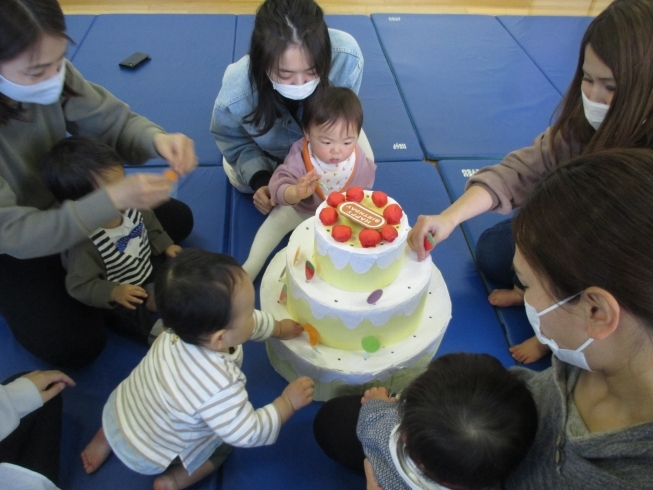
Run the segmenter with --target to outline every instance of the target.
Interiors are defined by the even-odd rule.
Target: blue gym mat
[[[282,430],[278,444],[266,448],[235,450],[233,456],[226,462],[222,476],[223,488],[312,489],[364,489],[364,481],[361,476],[331,462],[321,451],[312,438],[311,421],[319,405],[317,402],[296,414]],[[507,351],[508,346],[503,329],[493,309],[486,300],[487,293],[477,272],[461,231],[457,229],[446,242],[435,248],[433,259],[445,278],[453,304],[453,315],[437,355],[455,351],[486,352],[498,357],[507,367],[516,364]],[[419,214],[432,214],[451,202],[435,166],[425,162],[385,162],[378,166],[374,188],[383,190],[400,202],[412,225]],[[285,386],[285,382],[271,367],[262,345],[251,343],[246,346],[244,371],[248,376],[248,391],[256,407],[273,400]],[[230,252],[242,261],[247,256],[251,242],[263,217],[252,205],[250,196],[233,191],[230,225]],[[286,461],[294,461],[291,465],[282,463]]]
[[[103,86],[131,106],[132,110],[152,120],[169,132],[182,132],[194,140],[200,165],[221,165],[222,157],[209,130],[211,113],[225,69],[232,60],[236,17],[232,15],[143,15],[131,14],[127,15],[102,15],[98,16],[74,58],[74,64],[87,79]],[[117,64],[137,50],[151,55],[150,61],[133,70],[122,69]],[[148,163],[154,165],[164,163],[159,160]]]
[[[73,43],[68,42],[68,50],[66,56],[69,60],[73,60],[75,55],[85,38],[93,22],[97,17],[94,15],[65,15],[66,31],[69,37],[72,39]]]
[[[427,157],[434,159],[462,159],[501,158],[511,151],[530,144],[536,135],[544,131],[560,98],[558,92],[510,35],[494,17],[474,15],[423,15],[373,14],[372,19]]]
[[[452,203],[463,194],[466,182],[473,173],[481,168],[498,163],[498,161],[479,160],[438,161],[438,166]],[[533,336],[534,332],[527,318],[523,307],[508,307],[506,308],[495,308],[499,317],[505,328],[508,341],[511,346],[518,344]],[[485,213],[465,222],[461,225],[466,237],[472,254],[474,254],[478,240],[483,231],[514,215],[514,211],[508,215],[502,215],[498,213]],[[533,369],[540,370],[550,367],[550,356],[528,366]],[[488,293],[498,288],[505,287],[483,278],[487,289]],[[449,204],[445,204],[443,211]]]
[[[364,110],[364,129],[374,152],[376,162],[422,160],[424,155],[387,61],[382,49],[370,18],[366,16],[350,15],[326,15],[325,19],[329,27],[345,31],[355,37],[361,49],[364,59],[364,74],[359,94]],[[237,22],[234,60],[238,60],[248,52],[254,20],[254,15],[239,15]]]
[[[193,213],[194,221],[194,228],[191,234],[181,245],[185,247],[199,248],[215,252],[225,253],[227,249],[227,230],[230,206],[230,195],[231,187],[224,172],[222,167],[198,167],[189,175],[181,178],[172,196],[189,205]],[[126,173],[148,172],[161,173],[168,167],[142,166],[126,168]]]
[[[581,40],[593,17],[555,16],[498,16],[498,20],[506,29],[562,96],[566,91],[573,77],[577,65]]]

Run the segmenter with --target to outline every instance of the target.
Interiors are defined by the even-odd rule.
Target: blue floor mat
[[[557,16],[497,16],[498,21],[502,24],[562,96],[566,92],[573,77],[577,65],[581,40],[593,17]]]
[[[434,159],[502,158],[510,151],[529,145],[536,136],[546,129],[552,114],[560,99],[559,93],[495,17],[474,15],[406,15],[373,14],[372,19],[427,157]]]
[[[212,109],[225,69],[232,59],[236,17],[232,15],[203,15],[131,14],[127,15],[100,15],[96,19],[74,58],[74,64],[88,80],[100,84],[129,105],[133,111],[147,117],[170,133],[181,132],[193,139],[200,165],[221,165],[222,157],[209,130]],[[122,69],[117,64],[137,50],[151,55],[150,61],[133,70]],[[161,161],[151,161],[149,165],[162,165]]]

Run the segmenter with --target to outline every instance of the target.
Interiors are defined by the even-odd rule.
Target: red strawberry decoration
[[[364,191],[360,186],[355,186],[348,189],[347,188],[346,195],[346,200],[349,201],[360,202],[363,200],[364,196]]]
[[[315,273],[315,269],[313,265],[310,261],[307,260],[305,264],[305,276],[307,281],[310,281],[313,277]]]
[[[384,207],[386,205],[388,201],[388,197],[386,193],[379,191],[374,191],[371,197],[374,204],[376,206],[380,208]]]
[[[403,215],[402,208],[397,204],[390,204],[384,209],[383,214],[386,220],[389,225],[394,225],[399,224]]]
[[[347,241],[351,238],[352,234],[352,230],[349,226],[345,225],[335,225],[332,229],[331,234],[335,241],[343,243]]]
[[[398,233],[394,226],[388,225],[384,225],[381,230],[381,235],[383,239],[384,240],[388,242],[393,242],[396,237],[397,239]]]
[[[424,238],[424,247],[427,252],[433,249],[435,245],[435,242],[433,237],[431,233],[428,233]]]
[[[359,233],[359,240],[361,244],[365,248],[371,248],[377,246],[381,241],[381,235],[378,231],[369,229],[365,229]]]
[[[321,210],[319,214],[319,218],[323,225],[328,226],[332,225],[336,223],[338,219],[338,214],[335,208],[331,207],[326,207]]]
[[[340,192],[331,192],[328,197],[327,200],[327,204],[332,207],[336,208],[338,204],[345,201],[345,196]]]

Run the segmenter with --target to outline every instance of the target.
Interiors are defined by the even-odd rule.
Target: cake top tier
[[[409,228],[407,218],[402,209],[396,201],[380,191],[364,191],[359,188],[351,188],[345,193],[335,192],[329,195],[328,199],[317,208],[316,215],[316,235],[320,241],[337,248],[351,252],[352,246],[359,253],[374,255],[379,253],[381,248],[394,248],[405,242]]]

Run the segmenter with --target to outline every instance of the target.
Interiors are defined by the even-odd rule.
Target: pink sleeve
[[[284,192],[288,186],[296,184],[302,176],[307,172],[303,161],[301,152],[304,144],[304,138],[300,138],[291,148],[283,164],[279,165],[275,170],[268,185],[272,198],[278,203],[282,205],[288,205],[284,197]]]

